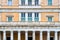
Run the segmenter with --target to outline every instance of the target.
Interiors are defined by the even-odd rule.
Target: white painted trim
[[[28,21],[28,13],[26,11],[25,16],[25,20]]]
[[[25,5],[28,5],[28,0],[25,0]]]
[[[19,7],[21,4],[21,0],[19,0]]]
[[[19,6],[19,8],[41,8],[41,6]],[[28,5],[27,3],[26,5]],[[33,5],[35,5],[34,3]]]
[[[35,5],[35,0],[32,0],[32,5]]]
[[[12,10],[14,9],[10,10],[5,10],[7,9],[3,10],[0,10],[0,12],[60,12],[60,10],[56,9],[58,10],[53,9],[55,10],[51,9],[53,10],[46,9],[42,10],[44,9],[39,10],[37,9],[38,10],[34,9],[36,10],[30,9],[31,10],[28,9],[24,10],[26,9],[22,10]],[[31,7],[32,7],[32,6],[31,5]]]
[[[41,7],[41,1],[43,0],[39,0],[39,4]]]
[[[35,19],[34,14],[34,13],[32,11],[32,21],[34,21],[34,17]]]
[[[41,21],[42,17],[40,16],[42,16],[40,12],[39,15],[39,21]]]
[[[19,13],[19,21],[21,21],[21,13]]]

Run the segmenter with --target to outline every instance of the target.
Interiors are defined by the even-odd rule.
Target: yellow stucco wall
[[[2,15],[2,21],[7,21],[7,16],[13,16],[13,21],[19,21],[19,13],[2,13],[1,17]]]
[[[2,0],[2,6],[3,4],[2,8],[18,8],[19,6],[18,7],[19,1],[17,0],[12,0],[12,6],[9,6],[7,5],[8,3],[7,4],[8,0],[4,0],[3,2]]]
[[[44,8],[58,8],[58,0],[52,0],[52,6],[48,6],[48,0],[41,0],[41,7]]]
[[[52,19],[53,17],[53,21],[59,21],[59,15],[58,17],[59,13],[54,13],[50,12],[46,13],[48,12],[43,13],[45,12],[41,13],[42,17],[41,15],[41,21],[48,21],[47,18],[48,20],[47,16],[53,16]]]

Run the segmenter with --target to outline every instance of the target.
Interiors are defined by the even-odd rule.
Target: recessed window
[[[21,5],[25,5],[25,0],[21,0]]]
[[[10,40],[10,37],[5,38],[8,40]]]
[[[48,17],[48,22],[52,22],[52,17]]]
[[[8,5],[11,6],[12,4],[12,0],[8,0]]]
[[[39,5],[39,0],[35,0],[35,5]]]
[[[50,37],[50,40],[54,40],[54,37]]]
[[[21,21],[25,21],[25,12],[22,12],[21,15]]]
[[[32,37],[28,37],[28,40],[32,40]]]
[[[29,6],[32,5],[32,0],[28,0],[28,4]]]
[[[35,14],[34,19],[35,21],[39,21],[39,14],[40,13],[36,12],[35,12],[34,16]]]
[[[51,6],[52,4],[52,0],[48,0],[48,5]]]
[[[10,15],[8,18],[8,22],[11,22],[12,21],[12,17]]]
[[[32,21],[32,13],[30,11],[28,14],[28,21]]]

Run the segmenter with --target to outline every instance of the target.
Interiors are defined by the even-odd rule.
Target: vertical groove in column
[[[20,31],[18,31],[18,40],[20,40],[20,35],[21,37],[20,32]]]
[[[44,40],[41,38],[43,37],[42,32],[41,30],[40,33],[40,40]]]

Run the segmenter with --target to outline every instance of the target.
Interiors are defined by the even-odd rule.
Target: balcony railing
[[[23,25],[28,26],[60,26],[60,22],[0,22],[0,26],[25,26]]]

